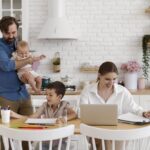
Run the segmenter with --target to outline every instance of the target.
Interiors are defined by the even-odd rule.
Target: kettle
[[[41,86],[42,90],[45,90],[49,83],[51,83],[51,79],[47,77],[44,76],[42,79],[42,88]]]

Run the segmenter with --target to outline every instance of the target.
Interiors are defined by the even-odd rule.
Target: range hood
[[[73,32],[73,29],[69,23],[65,15],[65,4],[64,0],[48,0],[48,17],[46,22],[42,28],[42,29],[38,37],[40,39],[77,39],[77,35]]]

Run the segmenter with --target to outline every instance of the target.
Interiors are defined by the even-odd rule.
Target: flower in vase
[[[128,61],[127,63],[123,63],[121,66],[121,70],[123,70],[125,72],[138,72],[141,68],[140,64],[136,61]]]

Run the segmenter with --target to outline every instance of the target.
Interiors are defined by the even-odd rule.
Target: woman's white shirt
[[[143,110],[139,105],[137,105],[133,99],[133,97],[129,91],[124,87],[120,85],[116,84],[114,84],[114,90],[113,94],[109,97],[107,101],[104,100],[98,93],[97,89],[98,83],[94,83],[84,88],[81,94],[80,100],[80,104],[117,104],[118,106],[118,115],[120,115],[126,113],[131,112],[138,115],[142,116]]]

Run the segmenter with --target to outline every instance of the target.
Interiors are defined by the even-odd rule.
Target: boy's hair
[[[16,24],[18,30],[19,25],[17,21],[14,17],[9,16],[5,16],[1,18],[3,19],[0,20],[0,30],[3,32],[7,33],[10,25],[15,24]]]
[[[65,86],[62,82],[58,81],[54,81],[56,82],[49,83],[46,88],[49,89],[54,89],[57,95],[62,95],[62,99],[64,95],[66,90]]]
[[[28,47],[28,43],[25,41],[21,41],[17,43],[17,50],[20,50],[18,49],[23,48]]]

